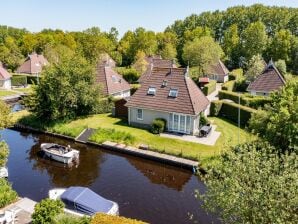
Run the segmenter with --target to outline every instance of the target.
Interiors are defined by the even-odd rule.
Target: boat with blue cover
[[[119,215],[119,207],[117,203],[106,199],[97,194],[88,188],[84,187],[74,186],[76,187],[70,187],[66,189],[64,188],[56,188],[49,191],[49,199],[60,199],[65,205],[65,212],[71,214],[79,216],[92,216],[98,213],[103,213],[111,215]]]

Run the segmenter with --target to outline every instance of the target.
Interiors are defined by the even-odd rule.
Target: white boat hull
[[[5,167],[0,167],[0,178],[8,178],[8,169]]]
[[[50,158],[51,159],[56,160],[56,161],[68,164],[72,162],[73,158],[72,157],[68,157],[60,156],[50,153],[46,151],[44,151],[46,156]]]
[[[69,164],[75,160],[77,160],[79,157],[79,151],[72,149],[70,151],[63,153],[62,153],[58,150],[56,151],[46,147],[51,144],[47,143],[44,143],[42,144],[41,145],[41,149],[45,154],[48,157],[59,162],[66,163],[64,164]],[[61,153],[58,153],[59,152]]]

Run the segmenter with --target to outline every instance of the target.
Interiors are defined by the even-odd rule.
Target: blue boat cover
[[[100,196],[88,188],[84,187],[70,187],[61,195],[61,199],[65,204],[67,208],[86,214],[91,216],[98,212],[106,213],[112,208],[113,204],[112,202]]]

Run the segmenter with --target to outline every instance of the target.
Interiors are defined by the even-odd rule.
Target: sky
[[[224,10],[229,7],[239,5],[251,5],[257,3],[261,3],[265,5],[273,5],[293,7],[298,7],[298,0],[199,0],[0,0],[1,13],[0,16],[0,24],[21,28],[25,28],[30,31],[37,32],[45,28],[60,29],[67,31],[81,31],[94,26],[98,27],[103,31],[108,31],[112,27],[116,27],[121,36],[128,30],[133,30],[141,26],[147,29],[157,32],[163,31],[167,26],[173,24],[175,20],[184,18],[194,13],[198,14],[205,11]]]

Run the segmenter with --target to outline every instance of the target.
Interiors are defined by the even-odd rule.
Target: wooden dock
[[[114,142],[106,141],[105,143],[99,144],[91,142],[86,142],[89,144],[95,145],[109,149],[113,151],[115,151],[148,159],[164,163],[191,170],[193,171],[194,168],[198,167],[199,163],[199,162],[182,158],[170,155],[160,153],[148,150],[139,149],[135,147],[127,146],[123,144],[119,144]]]

